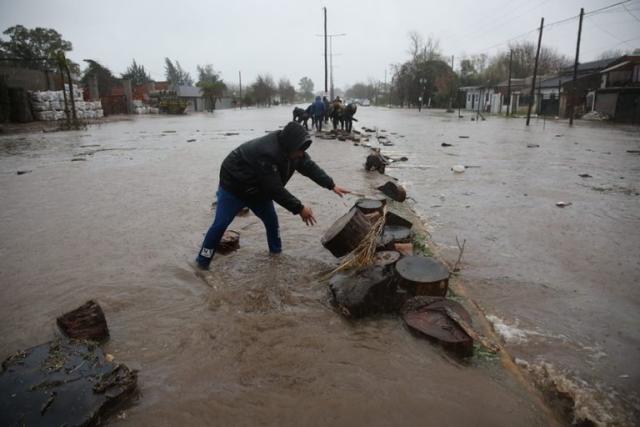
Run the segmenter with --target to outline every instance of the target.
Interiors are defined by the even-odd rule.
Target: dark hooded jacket
[[[306,151],[301,159],[291,160],[288,154],[300,149],[305,150],[309,147],[311,140],[308,134],[300,124],[291,122],[283,130],[270,133],[264,136],[244,143],[235,149],[226,157],[221,166],[220,175],[220,186],[248,203],[255,201],[273,200],[294,214],[299,214],[303,207],[302,203],[294,196],[284,188],[295,171],[299,172],[324,188],[333,189],[334,182],[311,158]]]

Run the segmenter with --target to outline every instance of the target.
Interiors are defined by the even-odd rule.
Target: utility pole
[[[535,85],[537,73],[538,64],[539,56],[541,45],[541,40],[543,31],[544,21],[544,16],[541,20],[539,35],[537,49],[534,66],[534,70],[530,94],[526,124],[528,127],[530,123],[530,117],[534,98],[535,90]]]
[[[569,125],[572,126],[573,125],[575,109],[576,94],[577,92],[576,88],[577,72],[578,67],[579,63],[579,55],[581,39],[582,21],[583,23],[584,10],[585,9],[581,8],[580,13],[578,34],[577,41],[575,60],[573,74],[572,86],[571,95],[571,105],[570,110]]]
[[[508,101],[507,108],[507,114],[505,115],[509,116],[510,114],[511,100],[511,90],[512,68],[512,64],[513,50],[510,49],[509,71],[508,76],[508,80],[507,97]]]
[[[239,90],[240,106],[242,106],[242,99],[243,101],[242,94],[242,85],[241,72],[239,69]]]
[[[324,89],[325,95],[328,91],[328,75],[327,52],[327,11],[326,7],[323,7],[324,13],[324,58],[325,72]]]
[[[329,44],[330,54],[329,59],[330,57],[330,94],[329,99],[332,100],[334,99],[334,92],[333,71],[333,60],[332,45],[332,41],[333,37],[329,37]]]
[[[451,88],[451,90],[448,108],[447,107],[447,112],[453,112],[452,106],[453,96],[453,90],[454,88],[452,83]],[[451,58],[451,69],[453,74],[455,74],[454,69],[454,55],[452,55]],[[452,82],[453,84],[453,79]]]

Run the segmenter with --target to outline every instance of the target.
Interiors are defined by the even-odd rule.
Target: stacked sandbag
[[[36,120],[49,121],[63,120],[67,119],[64,101],[66,97],[69,110],[71,113],[71,98],[68,85],[65,85],[64,91],[34,91],[30,92],[31,107]],[[74,101],[76,110],[76,115],[78,119],[94,119],[104,117],[101,101],[84,101],[81,89],[75,84],[73,88]]]
[[[140,100],[134,100],[133,103],[134,109],[134,113],[137,114],[158,114],[160,109],[146,105]]]

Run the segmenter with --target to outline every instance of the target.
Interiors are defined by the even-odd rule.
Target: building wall
[[[48,73],[38,70],[16,67],[12,67],[4,65],[0,65],[0,73],[5,79],[9,87],[20,88],[27,90],[33,91],[56,90],[54,79],[55,78],[54,73]]]

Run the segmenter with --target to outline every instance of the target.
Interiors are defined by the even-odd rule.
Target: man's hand
[[[316,224],[316,220],[311,209],[308,207],[303,207],[303,208],[299,215],[300,215],[305,224],[309,226],[310,225],[312,226]]]
[[[341,187],[335,185],[332,191],[342,197],[346,194],[350,194],[351,192],[351,191]]]

